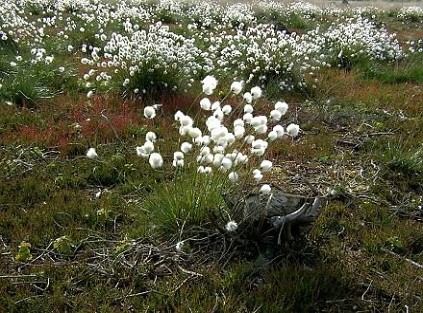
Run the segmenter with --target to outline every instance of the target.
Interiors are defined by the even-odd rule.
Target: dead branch
[[[423,265],[412,260],[408,258],[402,256],[396,253],[385,248],[381,248],[382,251],[397,257],[421,269],[423,269]]]

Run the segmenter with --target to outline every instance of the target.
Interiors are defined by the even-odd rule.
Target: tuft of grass
[[[25,76],[5,80],[4,85],[0,90],[0,99],[5,101],[9,101],[15,104],[20,107],[34,107],[43,99],[51,98],[51,94],[49,90],[43,86],[39,85],[30,77]]]
[[[193,226],[201,227],[208,222],[208,216],[209,210],[215,210],[221,207],[224,203],[222,195],[225,189],[226,175],[220,175],[215,173],[206,175],[196,173],[196,168],[182,172],[176,171],[174,177],[169,181],[160,182],[160,188],[153,188],[153,192],[147,196],[143,205],[143,209],[147,211],[151,216],[151,225],[155,230],[164,234],[170,234],[175,235]]]
[[[143,66],[131,76],[124,72],[120,72],[122,76],[116,79],[115,87],[124,97],[131,98],[140,97],[149,101],[161,101],[162,95],[166,95],[170,96],[179,91],[179,81],[181,81],[181,74],[178,69],[154,69],[154,61],[150,64],[146,64]],[[125,85],[124,81],[129,77],[129,83]]]
[[[410,146],[411,142],[404,141],[400,139],[401,140],[392,140],[387,142],[382,149],[381,159],[384,161],[388,169],[397,174],[409,178],[417,179],[423,172],[423,146],[417,147]]]
[[[405,83],[419,84],[423,82],[423,67],[422,63],[423,59],[419,56],[409,56],[402,60],[394,64],[382,64],[374,62],[367,62],[362,64],[359,68],[359,72],[361,73],[361,77],[368,80],[376,80],[386,84],[407,84]]]

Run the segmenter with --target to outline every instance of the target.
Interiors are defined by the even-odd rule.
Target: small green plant
[[[406,249],[403,243],[398,236],[393,236],[388,238],[387,239],[385,243],[385,244],[388,248],[391,252],[392,251],[396,253],[404,253]]]
[[[405,150],[394,147],[390,147],[387,155],[388,159],[387,164],[390,169],[403,174],[410,177],[423,173],[423,149],[421,148],[416,150],[410,149]]]
[[[21,262],[25,262],[30,261],[33,257],[30,250],[31,246],[31,244],[27,242],[24,241],[20,243],[18,248],[18,252],[15,256],[15,260]]]
[[[75,245],[71,238],[68,236],[64,235],[56,239],[53,244],[53,248],[58,252],[65,255],[71,255],[75,248]]]
[[[129,240],[129,239],[125,237],[125,239],[118,244],[116,246],[113,252],[114,257],[115,256],[118,256],[123,253],[124,253],[133,247],[135,243],[133,240]]]

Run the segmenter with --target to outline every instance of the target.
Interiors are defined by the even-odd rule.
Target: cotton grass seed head
[[[176,167],[183,167],[184,165],[184,159],[174,159],[172,163],[173,166]]]
[[[251,93],[252,99],[257,99],[261,97],[262,95],[262,89],[260,87],[256,86],[252,88],[251,89]]]
[[[289,136],[293,137],[293,138],[298,136],[300,128],[299,129],[299,125],[292,123],[286,127],[286,131]]]
[[[181,151],[184,153],[189,153],[192,149],[192,144],[188,142],[183,142],[181,145]]]
[[[278,110],[275,109],[270,112],[270,117],[273,122],[279,122],[283,114]]]
[[[260,189],[260,193],[265,194],[269,194],[271,193],[271,189],[270,185],[266,184],[262,185]]]
[[[174,152],[174,159],[176,160],[180,160],[184,159],[184,155],[181,151],[178,151]]]
[[[149,157],[149,153],[147,153],[144,147],[145,146],[140,146],[136,147],[136,153],[138,157],[147,158]]]
[[[203,91],[206,95],[210,95],[213,94],[214,90],[217,86],[217,81],[215,77],[208,75],[210,76],[206,76],[202,81],[203,86],[202,87]]]
[[[259,169],[255,169],[254,171],[253,169],[253,177],[256,182],[258,182],[262,180],[263,176],[263,175]]]
[[[225,115],[229,115],[232,111],[232,107],[229,105],[225,105],[222,107],[222,111]]]
[[[146,106],[144,109],[144,116],[148,119],[153,119],[156,115],[156,111],[153,106]]]
[[[200,105],[201,109],[206,110],[211,110],[211,105],[212,107],[211,100],[210,102],[209,98],[204,98],[200,101]]]
[[[275,106],[275,110],[277,110],[283,115],[285,115],[288,109],[288,104],[284,101],[278,101],[277,103],[276,101],[274,108]]]
[[[230,158],[226,157],[224,157],[221,162],[221,170],[225,171],[229,170],[232,166],[233,162]]]
[[[244,113],[248,114],[248,113],[252,114],[254,110],[253,106],[249,104],[246,104],[244,107]]]
[[[180,121],[180,119],[184,116],[186,115],[181,111],[179,110],[175,113],[174,117],[175,121]]]
[[[273,130],[269,132],[267,138],[269,142],[271,142],[277,139],[278,137],[278,133],[274,130]]]
[[[187,115],[183,115],[185,116],[181,116],[179,121],[182,127],[183,126],[192,126],[193,124],[193,119],[189,116]]]
[[[86,155],[89,159],[93,159],[98,158],[98,155],[95,148],[89,148],[87,152],[86,151]]]
[[[276,125],[273,127],[273,131],[275,131],[277,133],[278,137],[279,138],[283,136],[285,132],[284,128],[282,128],[284,127],[280,125]]]
[[[241,92],[243,87],[243,82],[241,82],[243,81],[239,82],[236,81],[231,84],[231,91],[236,95],[237,95]]]
[[[243,98],[246,103],[249,104],[252,102],[253,98],[250,92],[246,92],[245,94],[244,92]]]
[[[202,133],[200,129],[196,127],[191,127],[190,129],[189,127],[188,135],[193,139],[195,139],[201,137]]]
[[[261,170],[264,172],[266,172],[270,170],[272,166],[272,162],[268,160],[263,160],[260,165]]]
[[[201,167],[200,165],[197,169],[197,172],[201,174],[210,174],[212,172],[212,168],[208,166],[205,167],[201,165]]]
[[[238,224],[234,221],[233,220],[229,221],[226,225],[225,228],[228,232],[232,232],[236,231],[237,227],[238,229]]]
[[[242,118],[245,123],[250,124],[253,118],[253,117],[252,113],[246,113],[242,116],[244,117]]]
[[[175,248],[177,252],[181,252],[183,249],[184,245],[184,241],[179,241],[175,246]]]
[[[149,163],[152,168],[155,169],[159,168],[163,166],[163,160],[162,156],[158,153],[154,152],[156,153],[152,153],[149,158]]]
[[[230,172],[228,176],[229,180],[233,183],[237,182],[239,179],[239,174],[235,172]]]
[[[154,143],[151,141],[146,141],[143,146],[143,147],[147,154],[151,154],[154,150]]]
[[[157,139],[157,135],[154,132],[150,131],[148,133],[147,131],[146,137],[146,141],[150,141],[154,143]]]

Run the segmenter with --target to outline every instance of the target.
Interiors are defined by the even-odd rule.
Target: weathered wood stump
[[[228,194],[224,196],[229,208],[229,212],[232,218],[239,222],[240,231],[247,235],[252,234],[258,236],[271,233],[272,231],[277,233],[277,243],[280,244],[284,241],[289,241],[299,235],[303,235],[317,219],[321,212],[321,208],[326,197],[320,196],[311,197],[286,193],[279,188],[273,187],[271,193],[267,194],[263,194],[254,190],[246,194],[234,192]],[[295,233],[294,228],[297,230]]]

